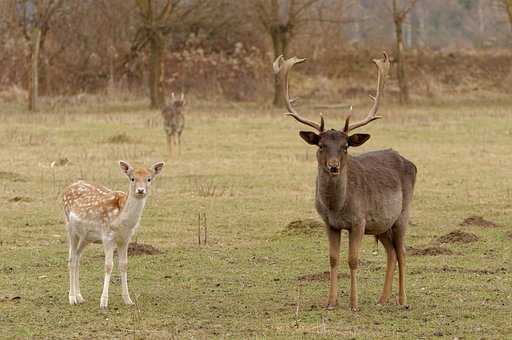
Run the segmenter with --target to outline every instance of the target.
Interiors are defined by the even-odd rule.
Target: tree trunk
[[[403,104],[407,104],[410,102],[409,91],[405,72],[403,58],[403,38],[402,27],[404,16],[399,15],[396,5],[396,0],[393,0],[393,11],[395,28],[396,38],[396,53],[395,58],[397,66],[397,76],[399,87],[399,103],[403,105]]]
[[[31,113],[37,111],[38,84],[38,66],[41,34],[41,30],[37,27],[32,29],[31,38],[31,70],[30,75],[29,89],[28,108]]]
[[[288,52],[288,35],[286,26],[277,25],[272,28],[271,34],[273,47],[274,59],[281,55],[283,55],[286,59]],[[284,107],[285,105],[284,99],[280,90],[281,88],[277,75],[274,75],[274,94],[273,105],[277,107]]]
[[[164,60],[165,42],[163,36],[158,33],[154,33],[150,41],[149,61],[148,66],[149,70],[148,74],[150,102],[151,101],[150,107],[155,109],[163,107],[164,101],[163,85],[164,71],[163,64]]]
[[[504,0],[504,4],[508,15],[510,25],[512,30],[512,0]]]

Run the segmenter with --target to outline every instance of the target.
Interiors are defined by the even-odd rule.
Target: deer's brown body
[[[180,146],[181,144],[181,136],[183,132],[185,124],[185,119],[184,115],[182,111],[185,103],[184,97],[183,93],[179,98],[174,97],[174,93],[172,93],[171,100],[169,104],[162,109],[161,113],[163,118],[164,124],[164,130],[166,134],[168,147],[169,147],[170,153],[172,153],[172,148],[177,145]]]
[[[300,136],[309,144],[318,146],[317,154],[318,168],[316,187],[316,209],[326,225],[329,242],[330,272],[330,285],[327,308],[332,309],[337,304],[337,285],[341,230],[349,230],[349,247],[348,262],[351,280],[350,301],[352,310],[358,310],[356,277],[359,259],[359,249],[364,234],[375,235],[385,248],[387,255],[387,263],[384,287],[378,303],[385,303],[389,299],[395,267],[397,262],[399,266],[399,304],[406,304],[405,283],[405,247],[404,240],[416,175],[416,166],[392,149],[370,152],[357,156],[348,155],[348,148],[360,146],[371,137],[367,134],[348,134],[351,131],[382,117],[376,116],[385,77],[389,69],[389,59],[385,53],[383,60],[373,60],[378,68],[377,93],[374,98],[374,105],[364,120],[349,125],[349,115],[342,130],[324,130],[323,116],[319,124],[301,117],[292,106],[288,91],[288,71],[296,64],[304,61],[304,59],[292,58],[285,61],[280,66],[281,56],[274,64],[274,70],[281,75],[281,82],[288,109],[288,114],[300,122],[316,129],[319,133],[308,131],[301,131]]]
[[[389,149],[367,153],[357,156],[348,155],[346,167],[339,176],[334,177],[320,168],[317,179],[316,196],[316,208],[319,214],[327,225],[335,229],[351,230],[355,225],[365,225],[364,234],[379,235],[389,231],[401,216],[408,213],[409,205],[411,201],[416,172],[416,166],[393,150]]]

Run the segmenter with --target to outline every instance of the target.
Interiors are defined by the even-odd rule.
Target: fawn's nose
[[[327,163],[327,167],[328,171],[332,174],[336,174],[339,173],[340,167],[340,162],[337,160],[329,160]]]
[[[139,194],[145,194],[145,189],[143,188],[137,188],[136,193]]]

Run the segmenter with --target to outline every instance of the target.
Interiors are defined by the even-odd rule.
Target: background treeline
[[[373,85],[374,69],[367,63],[384,49],[393,53],[394,69],[390,87],[401,101],[408,102],[410,95],[427,96],[474,91],[504,92],[511,84],[512,0],[211,0],[5,0],[0,2],[0,95],[0,99],[9,100],[7,93],[19,92],[28,97],[33,107],[38,96],[71,96],[83,93],[121,92],[148,96],[153,107],[161,106],[168,91],[182,91],[206,98],[222,98],[241,101],[271,98],[274,93],[270,63],[279,54],[309,57],[310,62],[301,67],[303,80],[300,84],[303,97],[313,96],[329,98],[364,95]],[[277,95],[273,102],[280,104]]]

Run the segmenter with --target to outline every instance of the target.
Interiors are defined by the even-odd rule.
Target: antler
[[[300,59],[296,57],[293,57],[285,60],[281,54],[279,57],[277,57],[273,64],[273,69],[275,74],[279,77],[279,81],[281,88],[286,104],[288,111],[286,114],[292,117],[298,121],[313,128],[323,133],[324,127],[324,119],[320,113],[320,124],[309,120],[302,117],[296,112],[292,105],[292,104],[297,99],[290,99],[289,94],[289,88],[288,75],[291,68],[296,64],[306,61],[306,59]]]
[[[372,121],[382,118],[382,116],[376,116],[380,102],[381,94],[383,90],[384,86],[384,80],[389,72],[390,64],[389,58],[386,52],[383,52],[384,58],[382,59],[374,59],[373,61],[378,68],[377,87],[375,96],[370,95],[370,98],[375,102],[364,120],[349,125],[350,115],[346,118],[345,126],[343,130],[346,134],[350,131],[360,127],[366,125]]]

